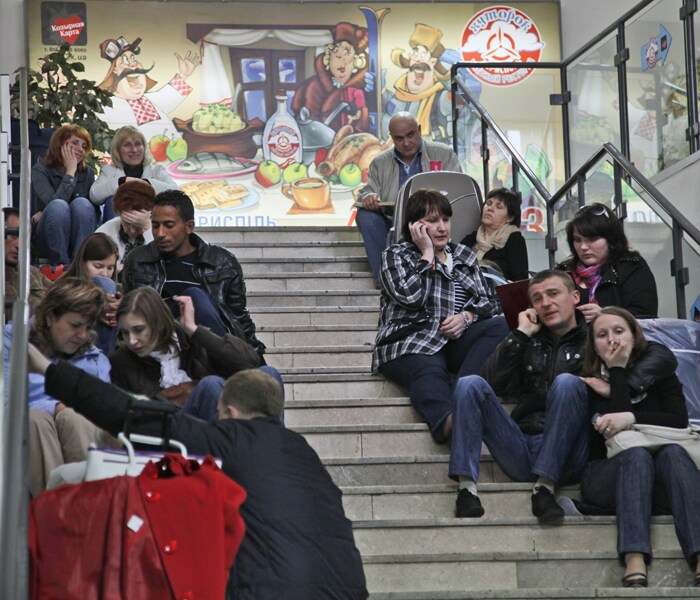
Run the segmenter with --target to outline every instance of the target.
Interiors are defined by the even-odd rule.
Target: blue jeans
[[[118,328],[109,326],[99,321],[96,326],[97,338],[96,345],[105,355],[109,356],[114,350],[116,346]],[[93,278],[93,282],[101,288],[105,293],[114,295],[117,289],[117,284],[110,278],[103,276],[98,276]]]
[[[559,483],[576,481],[587,461],[589,448],[588,394],[586,385],[576,376],[569,374],[559,374],[547,392],[544,428],[543,434],[531,435],[525,434],[505,410],[496,394],[485,380],[478,376],[464,377],[457,382],[453,397],[453,432],[449,471],[450,478],[467,477],[477,481],[482,441],[486,444],[494,460],[511,479],[522,482],[535,481],[539,475]]]
[[[456,340],[449,340],[443,348],[433,355],[423,354],[409,354],[401,356],[380,366],[379,371],[392,381],[408,389],[412,404],[429,427],[436,441],[440,443],[444,441],[442,437],[442,423],[452,411],[452,390],[450,374],[454,372],[459,378],[480,373],[483,364],[509,331],[504,317],[494,317],[476,322],[468,328],[462,336]]]
[[[700,473],[686,451],[678,445],[666,445],[654,454],[643,448],[631,448],[610,459],[595,460],[588,464],[581,479],[581,494],[585,502],[605,508],[616,508],[618,537],[617,550],[622,562],[626,553],[635,552],[643,553],[648,563],[653,557],[650,540],[650,522],[653,506],[663,511],[670,511],[673,516],[677,536],[686,559],[693,571],[696,567],[697,555],[700,551]]]
[[[218,401],[225,382],[224,378],[212,374],[201,379],[196,386],[183,406],[182,413],[190,415],[212,423],[218,421],[219,417],[218,408]],[[281,385],[284,399],[284,384],[280,374],[275,368],[268,366],[263,366],[258,369],[272,377]],[[283,414],[280,421],[284,423]]]
[[[381,269],[381,259],[383,250],[387,247],[387,239],[392,223],[391,219],[380,212],[358,208],[356,216],[356,224],[362,236],[368,260],[375,280],[379,282],[379,276]]]
[[[101,223],[105,223],[110,220],[117,216],[113,209],[113,196],[109,196],[105,201],[102,207],[102,214]]]
[[[97,224],[97,218],[94,205],[86,198],[80,197],[73,199],[70,203],[60,199],[54,199],[44,208],[37,227],[37,241],[40,255],[48,257],[50,265],[69,264],[78,248],[84,239],[95,231]]]
[[[190,287],[179,295],[185,296],[189,296],[192,300],[195,311],[195,322],[199,325],[209,328],[214,333],[220,336],[224,336],[228,331],[224,323],[219,314],[218,307],[210,295],[205,291],[198,287]],[[179,320],[180,314],[178,304],[171,300],[170,305],[171,311],[174,317]]]

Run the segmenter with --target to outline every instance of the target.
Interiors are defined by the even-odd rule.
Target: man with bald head
[[[387,237],[391,227],[394,208],[401,187],[412,175],[429,171],[431,162],[440,162],[440,170],[462,172],[457,156],[449,146],[438,142],[423,141],[421,133],[421,128],[414,115],[408,112],[396,112],[389,121],[389,133],[395,146],[386,150],[374,158],[369,167],[367,184],[361,189],[359,196],[363,206],[357,210],[356,222],[362,236],[368,258],[375,280],[378,281],[381,268],[381,255],[386,245]]]

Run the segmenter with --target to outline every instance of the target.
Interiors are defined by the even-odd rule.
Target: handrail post
[[[13,339],[10,351],[10,381],[5,383],[9,386],[9,402],[6,406],[7,418],[0,442],[3,446],[2,467],[0,475],[2,502],[0,521],[0,599],[25,600],[28,596],[28,501],[29,497],[28,474],[28,456],[27,351],[29,308],[28,300],[30,256],[30,208],[29,204],[30,162],[28,147],[27,106],[27,69],[21,69],[19,74],[20,80],[20,129],[21,133],[20,224],[18,272],[18,297],[13,310]]]
[[[684,22],[684,48],[686,73],[688,128],[686,132],[691,154],[700,149],[700,128],[698,112],[696,70],[696,63],[693,56],[695,47],[694,36],[694,14],[697,10],[697,0],[683,0],[683,5],[679,12],[679,18]]]
[[[683,229],[676,219],[672,219],[672,236],[673,258],[670,262],[671,274],[675,279],[677,315],[679,319],[687,319],[685,295],[685,287],[689,282],[689,275],[687,267],[684,267],[682,243],[683,237]]]
[[[617,68],[619,109],[621,151],[626,158],[630,159],[630,148],[628,114],[628,107],[627,76],[626,63],[629,58],[629,50],[626,46],[625,37],[625,29],[624,22],[619,22],[617,29],[617,53],[614,59],[614,63]]]

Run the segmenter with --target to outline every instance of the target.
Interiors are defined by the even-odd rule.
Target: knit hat
[[[113,209],[116,213],[120,213],[124,211],[141,210],[152,210],[156,194],[154,189],[148,182],[141,180],[132,180],[124,183],[119,186],[113,198]]]
[[[338,43],[344,41],[350,44],[354,48],[356,53],[359,54],[365,51],[368,45],[369,39],[367,28],[357,26],[348,22],[339,22],[332,29],[332,34],[334,43]]]

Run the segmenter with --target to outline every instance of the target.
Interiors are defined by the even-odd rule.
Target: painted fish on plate
[[[184,173],[197,174],[234,173],[249,167],[254,163],[245,159],[238,159],[221,152],[199,152],[183,160],[178,166],[178,170]]]

